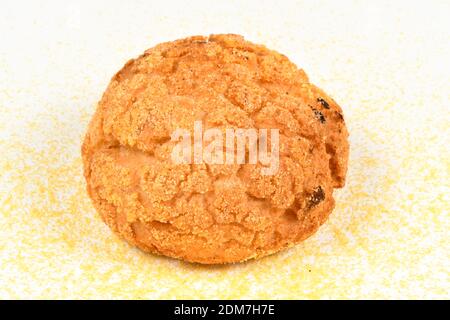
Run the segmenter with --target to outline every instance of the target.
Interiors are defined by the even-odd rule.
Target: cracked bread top
[[[344,186],[347,167],[348,149],[347,133],[341,108],[324,92],[310,83],[304,71],[298,68],[284,56],[263,46],[253,44],[236,35],[212,35],[208,37],[197,36],[158,45],[137,58],[129,61],[112,79],[99,104],[88,129],[82,149],[84,169],[89,194],[103,219],[112,229],[132,244],[151,252],[200,263],[229,263],[266,255],[294,245],[311,235],[327,218],[334,206],[333,189]],[[201,120],[204,128],[232,128],[279,129],[280,137],[279,171],[273,176],[261,176],[258,164],[174,164],[169,157],[175,144],[170,138],[174,129],[183,128],[192,131],[194,122]]]

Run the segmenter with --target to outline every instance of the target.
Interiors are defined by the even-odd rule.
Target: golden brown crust
[[[307,76],[284,56],[259,45],[253,44],[236,35],[212,35],[208,37],[198,36],[157,45],[138,58],[130,61],[113,78],[102,98],[91,122],[82,149],[84,169],[89,194],[102,218],[115,232],[132,244],[146,251],[190,261],[209,264],[237,262],[266,255],[291,246],[310,236],[324,223],[334,206],[333,189],[344,185],[347,166],[348,150],[347,133],[341,109],[330,97],[309,82]],[[275,128],[280,129],[280,170],[273,176],[262,176],[257,165],[245,164],[241,165],[173,164],[169,159],[173,144],[170,140],[170,133],[177,128],[193,129],[194,120],[202,120],[204,127]]]

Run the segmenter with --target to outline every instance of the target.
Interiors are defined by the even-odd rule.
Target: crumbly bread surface
[[[254,44],[237,35],[212,35],[208,37],[197,36],[157,45],[136,59],[131,60],[113,77],[98,106],[89,126],[82,148],[83,163],[88,192],[96,209],[109,227],[128,242],[146,251],[198,263],[212,264],[238,262],[267,255],[292,246],[310,236],[324,223],[334,207],[333,190],[344,186],[348,156],[348,135],[341,108],[329,96],[309,82],[306,74],[284,56],[263,46]],[[278,172],[272,176],[262,176],[259,165],[249,164],[238,165],[174,164],[170,157],[174,144],[169,137],[176,128],[193,129],[194,121],[202,120],[204,128],[278,128],[280,133],[280,162]]]

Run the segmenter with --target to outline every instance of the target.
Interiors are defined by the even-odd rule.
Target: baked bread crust
[[[284,56],[263,46],[254,44],[237,35],[196,36],[160,44],[148,50],[138,58],[130,60],[112,79],[100,102],[90,123],[82,148],[82,156],[88,193],[101,217],[112,230],[130,243],[146,251],[198,263],[213,264],[237,262],[264,256],[292,246],[310,236],[324,223],[334,207],[333,190],[344,186],[349,148],[342,110],[335,101],[308,81],[307,75]],[[174,144],[169,137],[176,128],[192,128],[195,120],[202,120],[204,127],[278,128],[280,133],[280,162],[278,172],[272,176],[262,176],[257,165],[247,164],[238,165],[174,164],[169,158]]]

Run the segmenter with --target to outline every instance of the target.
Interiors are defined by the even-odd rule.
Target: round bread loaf
[[[89,126],[82,148],[83,163],[88,192],[97,211],[111,229],[131,244],[149,252],[205,264],[230,263],[264,256],[292,246],[310,236],[324,223],[334,207],[333,190],[344,185],[349,151],[348,136],[341,108],[324,92],[309,82],[306,74],[284,56],[261,45],[256,45],[237,35],[212,35],[208,37],[198,36],[160,44],[127,63],[112,79],[98,106]],[[276,165],[269,171],[267,161],[252,161],[250,136],[241,149],[235,139],[231,151],[222,144],[224,155],[221,162],[195,156],[195,145],[187,154],[186,162],[174,161],[174,150],[180,143],[173,134],[180,131],[204,151],[208,144],[206,133],[211,128],[216,135],[222,131],[225,140],[228,132],[256,132],[261,140],[267,129],[266,143]],[[244,157],[238,158],[238,151],[244,151]],[[229,155],[232,162],[223,160]],[[200,143],[198,136],[201,127]]]

